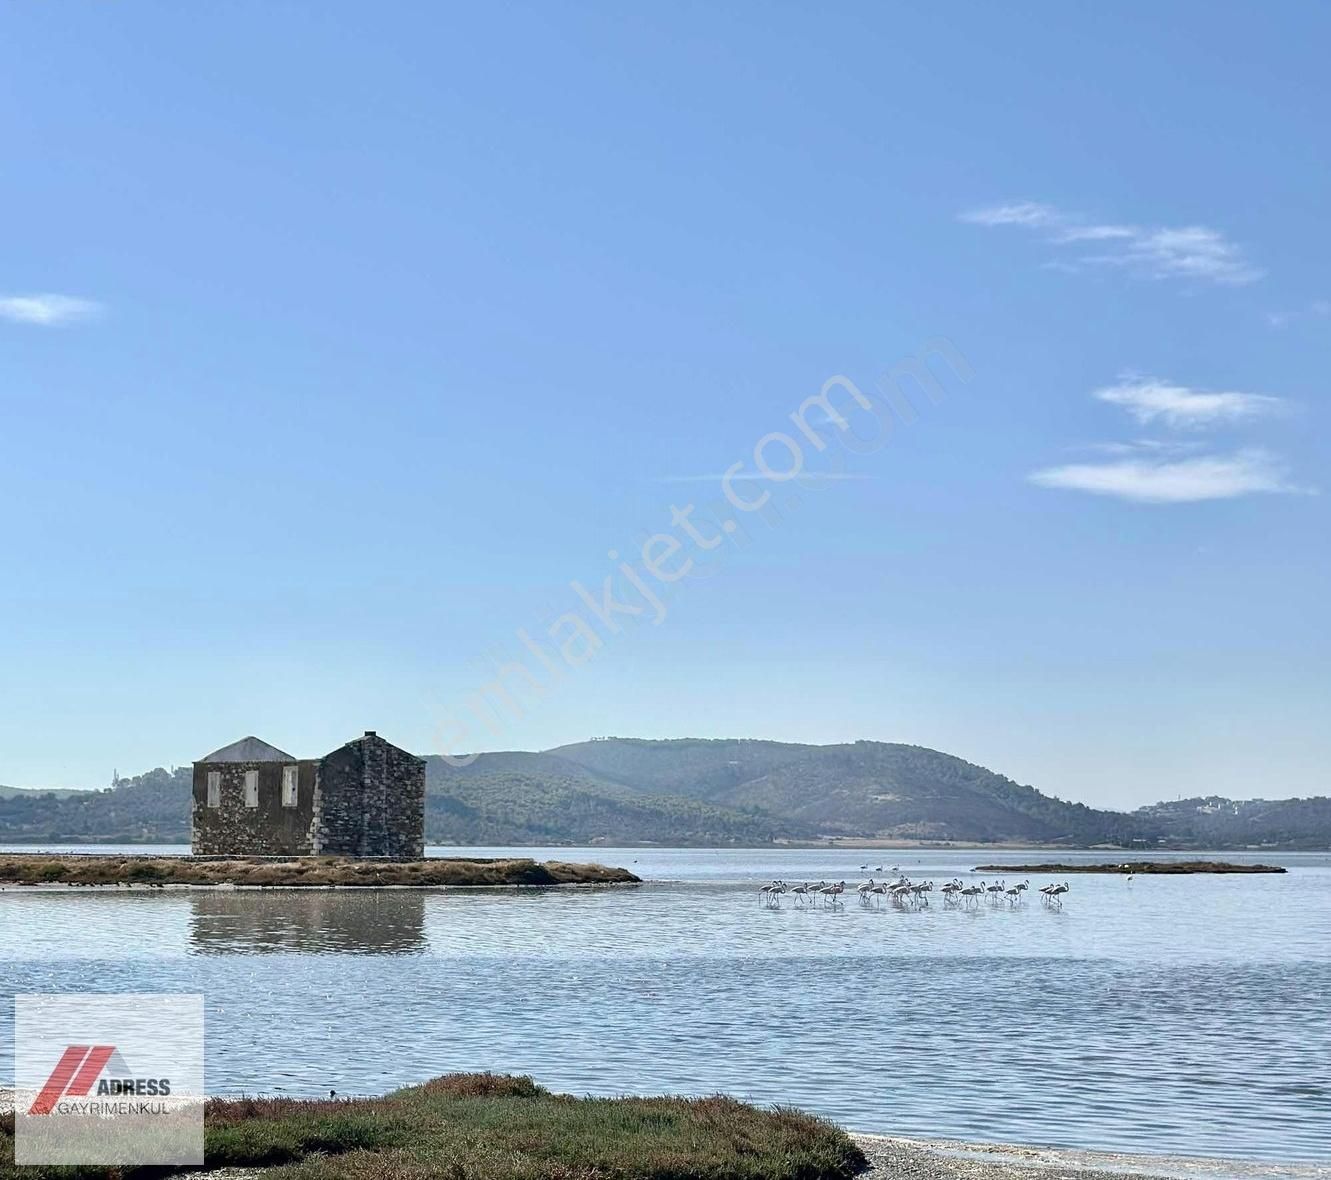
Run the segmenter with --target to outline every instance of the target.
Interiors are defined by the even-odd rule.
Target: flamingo
[[[823,896],[825,905],[829,899],[834,907],[838,904],[836,899],[845,889],[845,882],[844,880],[839,883],[826,885],[817,891]]]
[[[1063,883],[1050,886],[1048,890],[1047,895],[1049,902],[1055,904],[1060,908],[1062,905],[1061,896],[1069,891],[1070,887],[1068,883]]]
[[[972,900],[977,899],[986,889],[983,881],[978,885],[973,884],[963,888],[960,891],[961,896],[965,898],[968,906]]]

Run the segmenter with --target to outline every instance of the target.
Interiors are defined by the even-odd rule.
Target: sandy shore
[[[854,1138],[871,1162],[871,1169],[862,1180],[1148,1180],[1331,1180],[1331,1165],[1268,1164],[1216,1159],[1140,1155],[995,1144],[973,1144],[942,1140],[916,1140],[857,1134]]]

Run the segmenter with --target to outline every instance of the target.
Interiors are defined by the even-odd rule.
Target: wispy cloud
[[[1075,451],[1082,451],[1114,456],[1149,455],[1160,457],[1171,455],[1178,455],[1194,452],[1201,448],[1201,443],[1167,439],[1150,439],[1144,438],[1129,441],[1097,442],[1069,448]]]
[[[0,318],[22,324],[46,326],[57,326],[92,318],[102,312],[102,306],[95,301],[66,295],[46,293],[40,294],[0,296]]]
[[[827,472],[813,472],[805,471],[791,478],[801,481],[807,480],[818,481],[849,481],[870,480],[876,478],[872,474],[862,473]],[[728,477],[723,473],[709,475],[705,474],[691,475],[669,475],[660,477],[658,482],[669,483],[719,483]],[[756,472],[737,472],[729,477],[730,483],[751,482],[782,482]]]
[[[1293,493],[1311,490],[1289,484],[1284,466],[1276,457],[1260,449],[1248,449],[1225,455],[1212,455],[1183,459],[1126,458],[1115,462],[1067,465],[1036,471],[1027,478],[1041,487],[1075,490],[1145,503],[1182,503],[1229,499],[1257,493]]]
[[[1158,421],[1171,428],[1193,429],[1220,424],[1229,424],[1281,412],[1287,405],[1282,399],[1268,395],[1242,392],[1212,392],[1191,388],[1154,378],[1124,378],[1118,384],[1096,390],[1093,396],[1102,401],[1122,407],[1138,422],[1145,425]]]
[[[1291,311],[1268,312],[1265,318],[1270,326],[1278,329],[1288,327],[1290,324],[1309,319],[1324,319],[1331,318],[1331,300],[1319,299],[1310,302],[1306,307]]]
[[[984,226],[1014,226],[1039,234],[1045,241],[1066,251],[1077,250],[1056,260],[1057,270],[1100,266],[1115,267],[1141,278],[1195,280],[1224,285],[1240,285],[1258,280],[1264,273],[1248,261],[1241,247],[1227,239],[1220,231],[1201,225],[1174,227],[1147,226],[1095,221],[1080,214],[1067,212],[1047,204],[1025,201],[971,210],[960,214],[961,221]],[[1091,246],[1096,247],[1092,253],[1079,252]]]
[[[1169,430],[1193,432],[1191,437],[1142,438],[1085,444],[1077,449],[1106,457],[1104,461],[1074,463],[1036,470],[1027,479],[1042,487],[1079,491],[1145,503],[1176,503],[1229,499],[1252,494],[1310,492],[1314,490],[1289,483],[1283,461],[1265,449],[1245,448],[1230,453],[1204,452],[1205,444],[1194,433],[1199,428],[1235,424],[1285,410],[1285,400],[1262,394],[1198,390],[1159,379],[1126,376],[1116,384],[1092,392],[1095,399],[1121,407],[1141,425],[1157,424]]]

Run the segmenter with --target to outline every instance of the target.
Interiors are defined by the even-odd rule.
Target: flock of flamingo
[[[938,887],[946,907],[977,907],[985,897],[991,905],[1015,908],[1023,904],[1023,896],[1031,887],[1028,879],[1009,886],[1004,880],[966,884],[957,877]],[[862,907],[880,906],[884,898],[897,908],[916,908],[929,906],[928,895],[936,890],[934,881],[912,882],[903,875],[894,880],[877,881],[872,877],[857,886],[856,894]],[[791,884],[783,880],[775,880],[758,888],[758,902],[770,908],[780,908],[782,896],[789,894],[798,906],[812,905],[820,901],[826,908],[838,908],[845,904],[841,899],[847,888],[846,881]],[[1070,891],[1069,883],[1048,883],[1038,890],[1045,906],[1061,908],[1063,895]]]

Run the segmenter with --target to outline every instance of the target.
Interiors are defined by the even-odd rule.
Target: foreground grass
[[[837,1126],[790,1109],[763,1110],[723,1097],[699,1099],[659,1098],[583,1099],[551,1094],[527,1078],[481,1074],[447,1076],[379,1098],[320,1101],[273,1099],[209,1101],[205,1112],[207,1168],[260,1168],[266,1180],[790,1180],[847,1180],[867,1164],[857,1145]],[[12,1144],[13,1116],[0,1118],[0,1180],[130,1180],[168,1173],[156,1169],[14,1168]]]
[[[185,857],[148,857],[88,854],[58,855],[26,854],[0,855],[0,885],[63,884],[81,886],[108,885],[220,885],[289,887],[294,886],[547,886],[567,884],[609,884],[638,882],[638,878],[628,870],[592,864],[539,863],[531,859],[428,859],[394,862],[331,857],[196,859]]]

